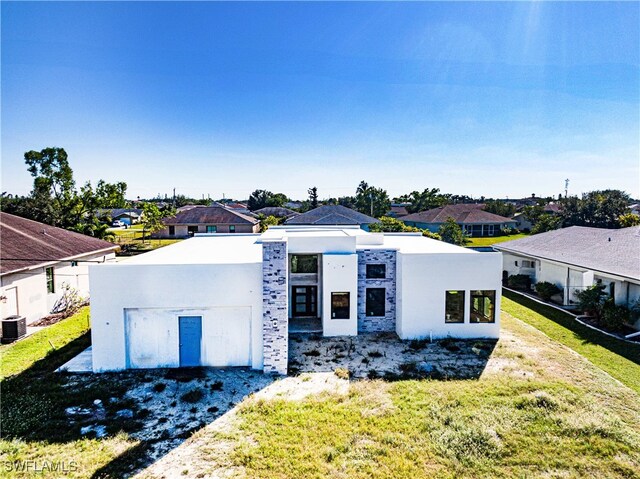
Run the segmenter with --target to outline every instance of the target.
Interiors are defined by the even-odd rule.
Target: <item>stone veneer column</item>
[[[263,368],[265,373],[287,374],[288,356],[288,286],[287,282],[288,274],[287,241],[264,241],[263,246]]]
[[[393,250],[371,249],[358,250],[358,332],[392,332],[396,330],[396,260],[397,252]],[[370,317],[366,316],[366,288],[383,287],[386,289],[385,300],[385,316],[381,317]],[[383,279],[366,279],[366,264],[386,264],[386,277]]]

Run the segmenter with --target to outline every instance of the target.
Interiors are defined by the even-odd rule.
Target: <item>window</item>
[[[493,236],[494,234],[494,225],[487,225],[487,235],[489,236]]]
[[[445,292],[445,323],[464,323],[464,311],[465,291],[459,290],[454,290]]]
[[[615,298],[615,282],[611,282],[609,285],[609,295],[611,298]]]
[[[318,274],[318,255],[292,255],[290,263],[291,273],[297,274],[299,273],[314,274]]]
[[[198,232],[198,226],[196,225],[194,226],[189,226],[187,227],[188,235],[190,236],[194,236],[194,234]]]
[[[206,230],[207,233],[216,233],[217,231],[217,226],[213,225],[207,225]]]
[[[495,298],[496,292],[492,290],[477,290],[475,291],[471,291],[471,306],[470,323],[495,323]]]
[[[366,279],[384,279],[386,276],[386,264],[366,264]]]
[[[235,233],[236,231],[236,229],[235,225],[230,225],[229,228],[229,233]]]
[[[175,226],[170,226],[168,227],[169,235],[171,236],[175,236]]]
[[[331,292],[331,315],[332,319],[349,319],[350,315],[350,292]]]
[[[385,288],[366,288],[366,316],[379,317],[385,316],[385,295],[386,291]]]
[[[46,275],[47,292],[50,293],[55,293],[54,271],[54,267],[49,267],[45,269]]]
[[[523,260],[522,263],[522,267],[525,268],[535,268],[535,261],[525,260]]]

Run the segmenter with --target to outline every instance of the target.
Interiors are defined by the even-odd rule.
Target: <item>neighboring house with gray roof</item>
[[[186,238],[192,236],[197,233],[255,233],[259,232],[259,221],[252,217],[223,206],[198,206],[179,212],[173,217],[163,220],[165,227],[151,236],[159,238]]]
[[[363,230],[368,231],[369,225],[375,223],[381,222],[377,219],[341,205],[325,205],[288,219],[285,223],[288,225],[322,225],[326,226],[335,225],[341,226],[354,225],[358,225]]]
[[[272,216],[279,218],[287,218],[299,215],[300,213],[284,207],[266,207],[253,211],[253,214],[258,215],[264,215],[265,217]]]
[[[515,227],[516,223],[513,219],[506,218],[483,210],[485,204],[452,204],[408,215],[399,219],[407,225],[428,230],[432,232],[437,233],[439,229],[449,218],[453,218],[456,223],[471,237],[475,237],[494,236],[499,235],[502,228]]]
[[[573,226],[494,245],[493,249],[503,252],[503,275],[525,274],[531,277],[533,283],[547,281],[555,284],[563,290],[564,305],[570,305],[575,302],[575,292],[580,291],[596,283],[605,284],[607,293],[619,304],[628,306],[640,299],[640,226],[620,229],[607,229]],[[640,330],[640,321],[636,325]]]

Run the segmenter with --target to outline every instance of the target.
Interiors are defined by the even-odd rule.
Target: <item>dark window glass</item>
[[[331,292],[331,315],[332,319],[349,319],[350,315],[350,292]]]
[[[208,225],[206,228],[207,233],[216,233],[217,231],[217,226],[213,225]]]
[[[386,264],[366,264],[366,279],[384,279],[386,276]]]
[[[445,323],[464,323],[464,309],[465,291],[452,290],[454,291],[446,291],[445,296]]]
[[[46,274],[47,292],[50,293],[54,293],[55,291],[54,274],[54,269],[53,267],[50,267],[46,268]]]
[[[198,226],[196,225],[194,226],[188,226],[188,232],[189,236],[194,236],[194,234],[198,232]]]
[[[175,234],[175,226],[169,226],[168,231],[169,229],[169,235],[174,236]]]
[[[381,317],[385,316],[385,288],[366,288],[366,316]]]
[[[291,255],[291,273],[310,273],[314,274],[318,272],[318,255]]]
[[[235,225],[230,225],[229,227],[229,231],[230,233],[234,233],[236,232],[236,228]]]
[[[495,298],[496,292],[492,290],[477,290],[475,291],[471,291],[471,304],[470,323],[495,323]]]

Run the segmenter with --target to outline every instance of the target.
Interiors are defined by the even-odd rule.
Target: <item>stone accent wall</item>
[[[396,327],[396,250],[371,249],[357,250],[358,258],[358,332],[380,332],[395,331]],[[366,287],[386,288],[385,313],[385,317],[366,317]],[[382,279],[366,279],[366,264],[386,264],[386,278]]]
[[[263,369],[265,373],[287,374],[288,354],[288,295],[287,272],[288,266],[287,245],[285,241],[263,242]]]

